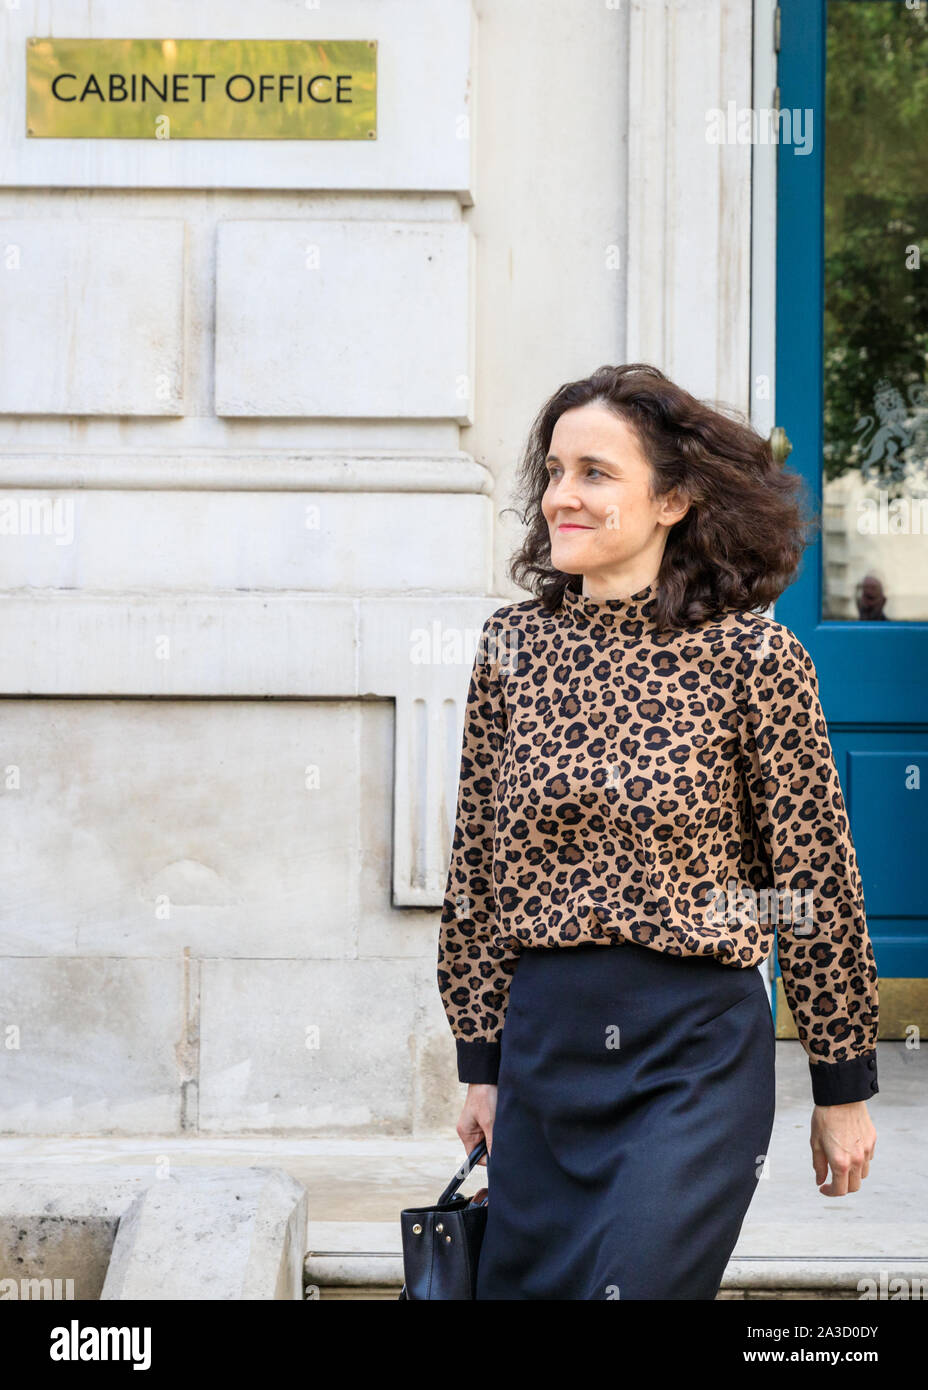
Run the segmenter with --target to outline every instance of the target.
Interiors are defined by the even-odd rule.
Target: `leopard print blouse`
[[[673,955],[712,955],[735,969],[756,966],[776,947],[786,996],[809,1062],[813,1102],[824,1105],[870,1099],[877,1090],[878,989],[859,871],[811,657],[790,629],[757,613],[735,612],[680,629],[660,629],[656,622],[654,584],[625,599],[593,599],[568,588],[556,613],[546,614],[539,599],[508,603],[483,623],[466,703],[456,815],[438,942],[438,987],[455,1042],[460,1081],[496,1082],[511,977],[521,948],[633,942]]]

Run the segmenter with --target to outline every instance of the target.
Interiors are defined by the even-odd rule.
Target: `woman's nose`
[[[568,479],[564,478],[555,483],[549,494],[549,503],[552,510],[568,508],[575,509],[579,505],[574,484]]]

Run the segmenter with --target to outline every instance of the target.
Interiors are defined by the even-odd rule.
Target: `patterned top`
[[[674,955],[712,955],[733,968],[755,967],[776,947],[786,997],[809,1060],[813,1102],[824,1105],[870,1099],[876,1091],[877,977],[857,861],[811,657],[792,631],[768,617],[741,611],[669,631],[656,625],[654,584],[625,599],[593,599],[568,588],[556,613],[547,615],[538,598],[506,604],[484,622],[467,695],[455,824],[438,943],[438,987],[456,1044],[459,1080],[495,1083],[511,978],[521,948],[630,941]]]

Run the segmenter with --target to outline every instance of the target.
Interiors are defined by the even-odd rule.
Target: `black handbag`
[[[475,1299],[477,1268],[487,1217],[487,1196],[478,1203],[458,1194],[457,1190],[486,1151],[486,1141],[482,1139],[469,1155],[440,1196],[436,1205],[402,1210],[400,1217],[405,1280],[399,1300],[451,1299],[449,1300]]]

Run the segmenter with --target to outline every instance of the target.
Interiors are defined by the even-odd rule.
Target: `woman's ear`
[[[691,505],[691,499],[682,489],[674,488],[661,498],[661,507],[658,519],[660,523],[669,526],[677,523],[684,517]]]

